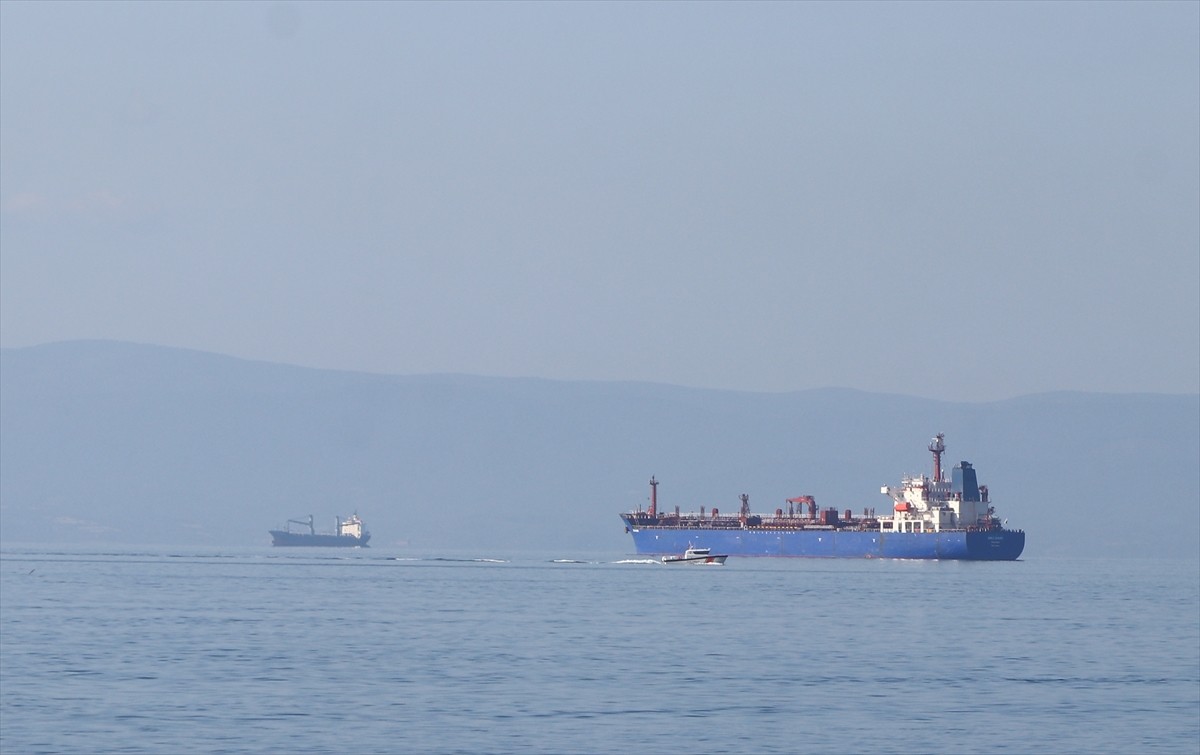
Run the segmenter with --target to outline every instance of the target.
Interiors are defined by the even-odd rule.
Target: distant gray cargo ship
[[[274,546],[325,547],[366,547],[370,536],[356,512],[344,520],[337,516],[336,532],[332,534],[316,534],[312,514],[305,520],[288,520],[284,530],[270,530]],[[307,526],[308,532],[292,532],[289,527],[292,523]]]

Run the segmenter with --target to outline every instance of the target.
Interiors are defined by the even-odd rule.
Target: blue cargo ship
[[[337,518],[335,532],[330,534],[316,533],[313,516],[309,515],[308,520],[289,520],[283,530],[270,530],[274,546],[307,547],[366,547],[371,535],[365,528],[356,512],[346,519]],[[308,531],[293,532],[290,527],[292,523],[308,527]]]
[[[751,513],[748,496],[742,494],[740,511],[735,515],[721,515],[717,508],[696,513],[660,513],[657,501],[657,480],[651,477],[650,509],[620,514],[639,554],[653,555],[682,552],[691,546],[731,555],[830,558],[890,558],[967,560],[1016,560],[1024,550],[1025,532],[1006,528],[995,514],[986,485],[978,485],[975,468],[965,460],[953,467],[949,481],[943,475],[944,434],[938,434],[928,446],[933,456],[933,476],[904,477],[898,487],[883,487],[880,492],[892,499],[891,511],[877,516],[872,508],[857,516],[851,510],[819,509],[814,498],[807,495],[786,499],[787,508],[777,508],[773,515]]]

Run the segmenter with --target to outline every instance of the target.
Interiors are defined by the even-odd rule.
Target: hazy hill
[[[744,491],[757,511],[774,511],[787,497],[812,493],[823,506],[888,508],[878,487],[931,468],[926,445],[934,433],[945,432],[949,462],[973,461],[1002,516],[1028,532],[1027,556],[1196,556],[1200,549],[1200,396],[1046,394],[993,403],[965,404],[838,390],[756,394],[631,383],[564,382],[441,375],[395,376],[315,370],[176,349],[84,340],[0,352],[0,536],[6,542],[85,542],[248,545],[269,543],[268,528],[311,513],[329,530],[336,515],[358,510],[373,533],[373,546],[492,550],[631,551],[617,513],[646,502],[650,474],[659,477],[660,506],[735,508]]]

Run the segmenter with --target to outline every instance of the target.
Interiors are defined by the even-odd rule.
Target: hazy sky
[[[574,379],[645,380],[692,386],[777,391],[836,386],[962,400],[987,400],[1049,390],[1200,392],[1200,3],[443,3],[32,3],[3,1],[0,13],[0,344],[13,347],[74,338],[107,338],[185,347],[300,365],[402,373],[451,372]]]

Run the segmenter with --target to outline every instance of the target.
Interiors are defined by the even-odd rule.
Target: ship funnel
[[[951,491],[955,493],[960,493],[963,501],[980,501],[980,487],[977,483],[976,472],[970,462],[962,461],[952,469],[953,477]]]

